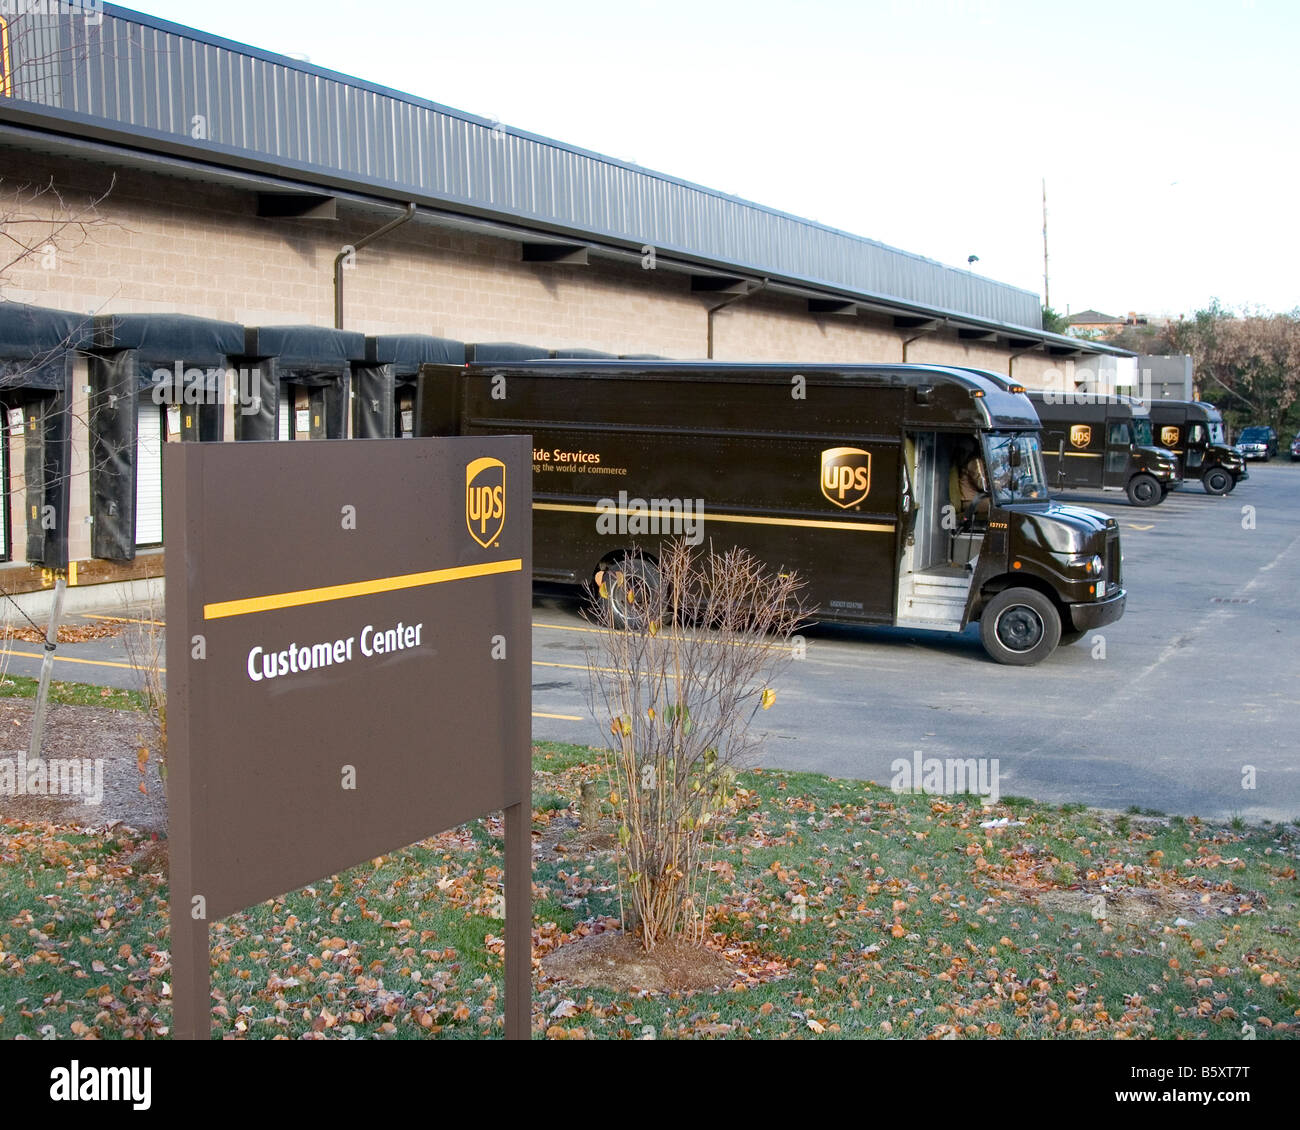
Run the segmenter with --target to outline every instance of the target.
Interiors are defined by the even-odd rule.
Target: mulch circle
[[[709,990],[728,987],[746,975],[716,950],[695,942],[673,938],[658,943],[653,951],[646,952],[637,937],[615,930],[608,930],[567,942],[540,960],[544,976],[578,987],[598,987],[617,991],[636,990],[660,992]]]
[[[165,833],[167,824],[166,798],[155,757],[149,759],[144,776],[139,770],[138,749],[147,742],[148,720],[142,713],[87,706],[50,705],[43,743],[43,757],[101,760],[103,794],[98,804],[86,804],[81,796],[49,795],[0,795],[0,816],[93,828],[119,822],[143,832]],[[16,758],[30,739],[33,702],[25,699],[0,699],[0,757]],[[143,781],[146,792],[139,791]]]

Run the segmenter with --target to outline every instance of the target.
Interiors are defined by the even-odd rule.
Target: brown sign
[[[169,791],[175,1035],[208,1037],[208,922],[495,810],[506,811],[507,1036],[526,1037],[529,1023],[530,931],[530,693],[531,525],[526,437],[167,445],[164,456],[168,575]]]

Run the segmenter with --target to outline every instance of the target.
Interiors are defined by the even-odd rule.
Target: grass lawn
[[[881,786],[808,774],[756,770],[740,776],[736,806],[715,834],[712,937],[737,963],[737,984],[711,993],[637,995],[537,982],[533,1029],[552,1038],[885,1038],[1239,1038],[1247,1024],[1261,1040],[1300,1034],[1300,830],[1293,826],[1239,827],[1048,806],[1010,798],[988,811],[973,797],[898,796]],[[214,1034],[234,1037],[461,1038],[501,1032],[501,822],[485,818],[213,924]],[[170,1024],[166,871],[156,844],[121,828],[99,833],[0,821],[0,1037],[156,1037]],[[538,859],[534,873],[534,940],[536,957],[619,914],[612,855],[574,853],[572,858]],[[591,749],[547,744],[534,750],[534,829],[565,819],[582,780],[604,776]],[[1000,816],[1011,821],[998,829],[979,825]]]
[[[96,686],[82,683],[51,681],[49,700],[51,704],[91,706],[128,710],[144,710],[144,697],[139,691]],[[40,680],[11,674],[0,680],[0,698],[35,698]]]

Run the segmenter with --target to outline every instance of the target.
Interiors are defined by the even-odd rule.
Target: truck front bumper
[[[1100,600],[1080,603],[1073,603],[1068,606],[1073,627],[1077,631],[1085,631],[1104,626],[1118,620],[1124,613],[1126,602],[1126,590],[1121,588],[1114,593]]]

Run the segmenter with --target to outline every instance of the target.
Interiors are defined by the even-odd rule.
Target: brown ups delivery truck
[[[1150,401],[1149,412],[1156,440],[1178,458],[1185,482],[1199,478],[1206,492],[1213,495],[1223,495],[1231,492],[1239,482],[1249,477],[1245,459],[1241,452],[1226,443],[1221,415],[1213,405],[1203,402],[1159,399]]]
[[[1159,504],[1183,480],[1176,455],[1154,444],[1150,417],[1143,402],[1126,396],[1035,390],[1027,393],[1042,423],[1044,455],[1051,485],[1055,488],[1123,488],[1131,504],[1144,507]]]
[[[1118,523],[1097,511],[1050,501],[1039,441],[1039,421],[1029,400],[972,371],[934,366],[750,364],[573,359],[422,367],[416,395],[420,435],[532,434],[534,579],[589,588],[597,571],[633,553],[645,583],[653,583],[658,544],[676,535],[720,549],[741,545],[773,568],[799,574],[823,621],[901,626],[956,632],[978,621],[985,650],[999,662],[1026,666],[1122,615],[1125,606]],[[469,517],[480,537],[491,537],[491,514]]]

